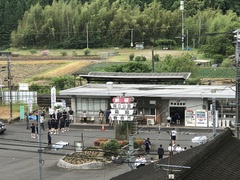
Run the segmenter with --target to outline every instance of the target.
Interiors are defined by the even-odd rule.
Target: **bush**
[[[31,55],[32,54],[36,54],[38,52],[35,50],[30,50]]]
[[[84,51],[84,55],[86,56],[90,55],[91,51],[89,48],[85,48]]]
[[[159,54],[155,54],[153,57],[153,59],[156,63],[157,62],[161,59],[160,58]]]
[[[134,53],[133,53],[129,55],[129,59],[131,62],[134,58]]]
[[[65,51],[63,51],[59,53],[63,56],[67,56],[67,52]]]
[[[112,139],[110,140],[103,145],[102,147],[105,152],[105,155],[108,156],[117,156],[119,153],[118,152],[120,148],[120,145],[116,139]]]
[[[146,61],[147,60],[145,56],[141,56],[141,61]]]
[[[232,65],[232,61],[229,59],[224,59],[222,63],[221,62],[221,67],[231,67]]]
[[[136,56],[135,59],[135,61],[141,61],[141,56]]]
[[[223,56],[220,54],[217,54],[213,55],[213,60],[214,64],[221,64],[223,60]]]
[[[77,57],[78,56],[76,52],[77,51],[73,51],[72,53],[72,57]]]

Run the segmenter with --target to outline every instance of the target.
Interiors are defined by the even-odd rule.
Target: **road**
[[[50,150],[47,146],[47,132],[43,130],[42,141],[42,146],[45,148],[42,157],[44,160],[44,164],[41,171],[42,179],[47,180],[64,180],[69,179],[73,180],[77,179],[96,180],[106,180],[128,171],[129,169],[127,164],[107,166],[105,169],[99,170],[76,170],[64,169],[57,166],[58,160],[68,153],[72,153],[74,150],[74,141],[80,141],[82,133],[85,147],[89,146],[93,146],[93,141],[98,138],[114,138],[114,132],[110,127],[106,127],[105,131],[101,131],[101,126],[85,126],[75,125],[68,132],[52,135],[52,139],[53,143],[60,141],[70,142],[70,145],[58,150]],[[0,136],[0,158],[1,156],[0,167],[1,179],[16,180],[37,180],[40,176],[39,161],[38,146],[39,144],[37,139],[30,139],[30,130],[27,130],[25,123],[21,122],[7,125],[7,129],[6,133]],[[149,156],[146,158],[150,160],[150,157],[157,158],[156,151],[159,145],[162,144],[164,149],[167,149],[169,142],[169,135],[166,130],[162,130],[160,134],[158,132],[155,128],[144,128],[135,136],[145,138],[149,137],[153,146]],[[179,129],[177,143],[184,147],[196,146],[197,144],[192,144],[191,139],[196,136],[205,135],[210,136],[211,131],[197,132],[187,129]]]

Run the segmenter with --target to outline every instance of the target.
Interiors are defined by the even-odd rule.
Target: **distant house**
[[[212,140],[204,144],[182,152],[177,154],[173,155],[171,161],[167,158],[161,160],[156,164],[153,163],[140,168],[136,169],[113,178],[110,180],[133,180],[131,179],[144,180],[148,179],[155,180],[164,180],[169,179],[169,175],[170,173],[168,165],[172,165],[172,169],[171,175],[175,175],[171,179],[184,180],[214,180],[218,179],[225,180],[236,180],[240,179],[240,157],[239,152],[240,144],[240,140],[235,137],[231,129],[227,128],[221,133]],[[177,167],[179,168],[174,168],[174,166]]]
[[[135,42],[135,48],[139,50],[145,49],[144,48],[144,42]]]

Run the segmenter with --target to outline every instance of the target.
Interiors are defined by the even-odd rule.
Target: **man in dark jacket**
[[[159,160],[163,158],[164,152],[164,148],[163,150],[162,145],[160,145],[159,149],[158,147],[158,152]]]

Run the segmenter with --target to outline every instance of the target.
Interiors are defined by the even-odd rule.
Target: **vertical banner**
[[[51,108],[54,109],[54,106],[56,102],[56,89],[57,88],[53,87],[51,89]]]
[[[20,106],[20,120],[23,120],[24,118],[24,106]]]
[[[66,109],[66,100],[61,99],[63,100],[61,100],[62,104],[62,108],[65,109]]]
[[[28,113],[32,112],[32,99],[30,97],[28,100]]]

